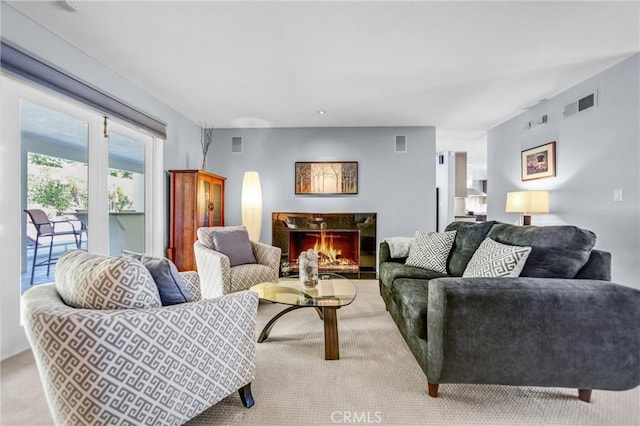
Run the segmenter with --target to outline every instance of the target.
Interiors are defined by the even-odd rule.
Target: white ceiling
[[[469,150],[471,163],[486,163],[484,157],[476,161],[471,151],[486,152],[485,132],[543,98],[548,98],[592,76],[639,50],[639,1],[611,2],[501,2],[359,1],[289,2],[149,1],[127,2],[76,1],[77,12],[68,12],[57,2],[9,2],[12,6],[191,119],[217,127],[260,127],[389,126],[433,125],[437,127],[437,150]]]

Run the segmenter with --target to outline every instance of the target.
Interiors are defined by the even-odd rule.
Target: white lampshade
[[[509,192],[507,195],[506,207],[505,212],[510,213],[537,214],[538,213],[548,213],[549,209],[548,191],[519,191],[517,192]]]
[[[262,197],[260,179],[258,172],[254,171],[248,171],[244,173],[241,198],[242,218],[242,223],[247,229],[251,241],[258,242],[260,238],[262,217]]]

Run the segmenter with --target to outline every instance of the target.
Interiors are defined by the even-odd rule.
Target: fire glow
[[[354,238],[347,237],[340,232],[322,231],[318,232],[304,232],[304,241],[300,241],[296,246],[301,245],[295,250],[298,252],[311,248],[319,254],[319,269],[322,271],[358,271],[359,267],[359,263],[357,258],[358,248],[358,237],[357,232],[353,233]],[[297,257],[290,262],[293,270],[297,270],[298,266],[298,261]]]

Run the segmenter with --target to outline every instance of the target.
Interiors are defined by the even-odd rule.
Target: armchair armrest
[[[281,257],[281,248],[273,246],[258,242],[251,241],[252,249],[257,262],[275,269],[276,272],[279,272]]]
[[[201,293],[200,280],[199,275],[197,271],[186,271],[182,272],[178,272],[183,279],[192,296],[192,301],[197,301],[202,299]]]
[[[604,281],[571,279],[525,278],[442,278],[429,281],[427,329],[428,337],[427,377],[430,383],[477,383],[569,387],[583,389],[599,389],[620,390],[633,388],[640,383],[640,290]]]
[[[220,298],[149,309],[93,310],[72,308],[64,304],[53,285],[33,287],[22,297],[24,324],[43,382],[48,403],[56,424],[94,423],[153,424],[181,424],[252,381],[255,373],[255,330],[258,296],[251,292],[242,292]]]
[[[197,239],[194,244],[194,251],[200,279],[201,297],[204,299],[215,298],[231,292],[231,275],[229,258],[225,255],[209,248],[205,246]]]

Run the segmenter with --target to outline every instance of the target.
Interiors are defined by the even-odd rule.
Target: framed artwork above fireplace
[[[320,195],[351,194],[358,194],[358,161],[352,161],[346,162],[295,162],[295,194],[299,195],[303,194],[307,195],[312,194]]]

